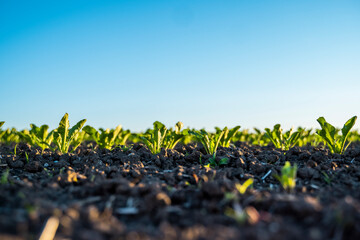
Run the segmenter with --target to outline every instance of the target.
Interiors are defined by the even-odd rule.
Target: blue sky
[[[205,0],[123,1],[69,0],[55,1],[24,1],[0,0],[0,120],[6,120],[4,127],[28,128],[30,123],[47,124],[55,128],[64,113],[69,112],[71,126],[84,117],[94,127],[114,127],[119,124],[128,129],[140,131],[152,126],[152,122],[158,120],[172,127],[179,119],[186,126],[211,129],[215,127],[242,125],[242,129],[255,127],[266,128],[280,122],[285,129],[292,126],[317,127],[316,119],[321,116],[340,128],[348,118],[360,114],[360,1],[333,1],[329,0],[309,1],[217,1]],[[354,127],[359,128],[359,122]]]

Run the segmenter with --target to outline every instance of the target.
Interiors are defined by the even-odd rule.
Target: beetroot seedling
[[[335,127],[326,121],[324,117],[321,117],[317,119],[317,120],[321,127],[321,129],[316,132],[326,143],[332,153],[334,153],[343,154],[351,142],[349,142],[346,146],[346,141],[350,132],[351,129],[355,124],[357,117],[355,116],[351,118],[344,124],[344,125],[342,129],[341,128],[342,136],[340,137],[336,135],[337,131]]]
[[[222,137],[223,136],[225,131],[224,130],[220,132],[213,134],[211,134],[207,132],[203,129],[199,130],[201,131],[189,131],[189,133],[193,135],[201,142],[204,147],[206,152],[209,154],[213,155],[213,158],[216,154],[216,152]]]
[[[281,175],[274,175],[274,176],[280,183],[284,189],[288,192],[292,192],[296,185],[296,180],[297,166],[295,163],[292,167],[289,161],[286,161],[285,164],[281,170]]]
[[[115,143],[116,138],[117,138],[121,131],[122,127],[123,126],[119,125],[114,129],[105,129],[107,130],[101,129],[98,131],[94,128],[88,125],[83,128],[83,132],[84,131],[91,136],[94,141],[95,139],[95,141],[99,147],[103,149],[103,148],[111,150],[113,146]]]
[[[187,129],[181,132],[181,128],[183,127],[183,123],[182,122],[178,122],[175,126],[175,131],[172,131],[172,129],[168,130],[165,125],[158,121],[157,121],[153,123],[153,129],[148,130],[148,131],[144,136],[140,136],[140,139],[146,144],[149,149],[153,154],[159,154],[162,148],[167,149],[173,149],[176,145],[182,138],[188,134],[188,133]]]
[[[265,134],[266,137],[269,138],[276,148],[278,148],[282,150],[288,150],[295,145],[301,136],[302,132],[300,131],[293,132],[293,128],[289,131],[284,134],[283,135],[282,130],[280,124],[276,124],[273,129],[273,130],[268,129],[270,128],[265,128],[266,133]]]
[[[226,126],[222,131],[220,128],[216,128],[216,132],[219,133],[223,132],[223,135],[220,141],[220,145],[223,147],[230,147],[230,144],[232,139],[240,128],[240,126],[237,126],[229,130]]]
[[[61,120],[58,128],[54,130],[53,135],[54,133],[54,141],[56,144],[58,150],[62,153],[68,153],[71,144],[74,139],[76,142],[76,138],[86,121],[86,119],[84,119],[80,121],[75,125],[71,128],[69,122],[68,117],[68,113],[65,113],[65,114]],[[79,146],[81,142],[77,145],[72,147],[74,151],[78,146]]]

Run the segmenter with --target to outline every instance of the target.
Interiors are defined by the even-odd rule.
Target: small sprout
[[[16,144],[14,148],[14,153],[13,151],[15,157],[17,154],[17,148],[18,144]]]
[[[240,128],[240,126],[237,126],[229,130],[226,126],[223,130],[222,130],[218,128],[216,129],[217,131],[217,133],[224,132],[222,139],[221,137],[220,145],[223,147],[230,147],[230,144],[232,139],[235,135],[236,133]]]
[[[226,158],[221,158],[218,163],[216,160],[216,155],[214,154],[213,156],[209,158],[209,163],[211,167],[219,166],[223,165],[227,165],[229,163],[229,159],[225,157]]]
[[[53,140],[53,132],[48,133],[49,126],[47,125],[43,125],[39,127],[38,127],[34,124],[30,124],[31,130],[24,130],[20,132],[19,133],[20,136],[27,142],[31,145],[39,146],[42,150],[42,154],[44,150],[50,146]]]
[[[299,131],[293,132],[293,128],[284,134],[282,132],[281,126],[280,124],[276,124],[273,129],[273,130],[268,129],[270,128],[265,128],[266,133],[265,134],[266,137],[269,138],[276,148],[278,148],[282,150],[288,150],[295,145],[301,136],[302,132],[303,131]]]
[[[250,178],[246,180],[243,184],[237,183],[235,184],[235,188],[238,190],[241,195],[243,195],[247,190],[247,189],[253,185],[254,179],[252,178]]]
[[[189,131],[189,133],[193,135],[201,142],[205,149],[205,150],[207,153],[215,156],[215,155],[221,139],[224,134],[225,131],[224,130],[220,132],[214,134],[210,134],[203,129],[199,131]]]
[[[80,121],[75,125],[71,128],[69,122],[68,117],[68,113],[65,113],[65,114],[61,120],[58,128],[54,130],[53,135],[54,133],[54,141],[56,144],[59,151],[64,154],[64,153],[68,153],[69,151],[70,146],[73,141],[77,142],[76,139],[78,137],[79,133],[86,121],[86,119],[84,119]],[[79,146],[81,142],[77,144],[79,145],[73,146],[73,150],[74,150]]]
[[[322,171],[324,181],[328,184],[331,184],[331,178],[330,177],[326,172]]]
[[[295,163],[292,167],[289,161],[286,161],[285,164],[281,170],[281,175],[274,175],[275,178],[280,182],[282,186],[287,192],[292,192],[296,185],[296,178],[297,166]]]
[[[96,142],[99,147],[103,149],[107,149],[111,150],[113,146],[121,131],[122,127],[123,126],[119,125],[114,129],[105,129],[107,130],[100,129],[100,131],[98,131],[94,128],[88,125],[83,128],[83,131],[90,135],[92,139]]]
[[[26,162],[29,163],[29,158],[27,152],[25,152]]]
[[[9,168],[7,168],[3,174],[2,174],[0,182],[2,184],[7,184],[8,182],[9,172]]]
[[[182,139],[188,134],[188,130],[187,129],[181,132],[181,128],[183,127],[183,123],[182,122],[178,122],[175,126],[175,131],[171,130],[173,129],[168,130],[165,125],[158,121],[157,121],[153,123],[153,129],[147,131],[149,132],[143,136],[140,136],[140,139],[146,144],[149,149],[153,154],[159,154],[162,148],[167,149],[173,149],[177,144]]]
[[[227,208],[225,211],[225,215],[235,220],[240,224],[242,225],[246,223],[253,225],[259,222],[260,218],[260,214],[259,213],[254,207],[250,206],[249,206],[244,209],[240,206],[240,204],[236,202],[235,204],[234,202],[233,208]]]
[[[327,144],[331,152],[334,153],[343,154],[351,142],[349,142],[346,146],[346,141],[350,132],[351,129],[355,124],[357,118],[358,117],[354,116],[345,123],[342,129],[341,128],[342,135],[341,137],[337,136],[336,135],[337,131],[335,127],[326,121],[324,117],[321,117],[317,119],[317,120],[321,127],[321,129],[316,132]]]

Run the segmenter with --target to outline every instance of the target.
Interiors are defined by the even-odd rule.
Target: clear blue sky
[[[128,129],[139,131],[152,126],[152,122],[158,120],[172,127],[179,119],[186,126],[211,129],[215,127],[242,125],[242,129],[256,127],[265,128],[280,122],[285,129],[292,126],[317,127],[316,119],[322,115],[331,123],[339,127],[354,114],[360,116],[360,1],[303,0],[299,1],[245,1],[177,0],[149,1],[63,0],[29,1],[0,0],[0,120],[6,120],[4,127],[28,128],[30,123],[48,124],[54,129],[65,112],[69,113],[71,126],[84,117],[94,127],[114,127],[119,124]],[[359,128],[360,120],[355,126]]]

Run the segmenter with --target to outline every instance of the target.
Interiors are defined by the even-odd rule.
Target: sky
[[[152,126],[153,121],[160,121],[170,127],[180,120],[186,126],[211,130],[216,126],[220,127],[241,125],[241,129],[256,127],[262,129],[280,123],[284,129],[300,126],[309,128],[318,126],[316,119],[321,116],[334,125],[340,128],[351,116],[360,115],[360,1],[306,0],[297,1],[221,0],[156,0],[148,1],[72,0],[50,1],[0,0],[0,120],[6,122],[3,127],[29,128],[29,123],[46,124],[55,129],[64,113],[68,112],[71,126],[85,117],[89,125],[96,127],[113,128],[120,124],[126,129],[142,131]],[[360,129],[360,119],[354,127]]]

